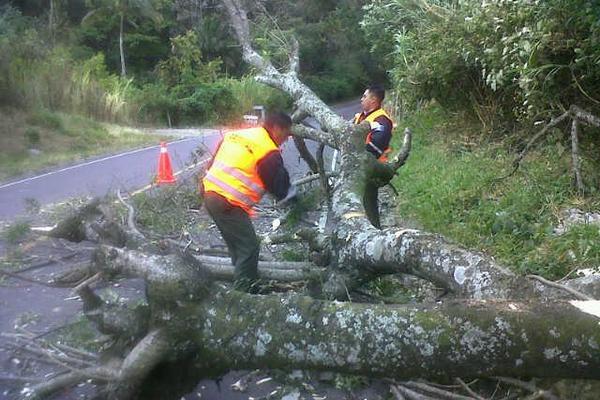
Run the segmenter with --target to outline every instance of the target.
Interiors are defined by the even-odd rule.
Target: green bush
[[[238,109],[238,104],[227,84],[222,82],[200,83],[196,85],[179,85],[169,88],[161,84],[148,84],[139,91],[136,102],[140,104],[142,117],[147,121],[159,121],[163,123],[170,121],[173,125],[188,124],[201,124],[211,122],[228,120]]]
[[[235,108],[236,103],[232,93],[225,85],[219,82],[198,85],[194,87],[179,86],[174,88],[173,93],[178,95],[177,103],[179,119],[183,122],[192,121],[208,122],[227,118]]]
[[[234,109],[236,113],[233,117],[239,119],[243,113],[249,113],[254,105],[261,105],[265,106],[267,110],[284,109],[290,109],[292,105],[292,100],[290,96],[281,91],[258,82],[251,76],[245,76],[239,79],[228,78],[221,81],[232,93],[236,103]]]
[[[158,63],[155,73],[157,80],[142,87],[137,94],[137,101],[140,105],[142,114],[146,120],[167,122],[175,125],[193,123],[203,123],[221,120],[227,120],[238,108],[238,104],[227,82],[221,81],[219,77],[220,60],[204,61],[198,45],[198,38],[196,33],[189,30],[186,34],[171,38],[172,53],[169,58]]]
[[[596,95],[600,88],[600,23],[600,4],[589,0],[554,0],[546,1],[516,0],[512,1],[492,0],[484,2],[469,0],[458,2],[447,0],[431,0],[425,3],[417,0],[378,0],[366,6],[362,26],[376,50],[388,52],[395,87],[410,106],[422,100],[435,99],[447,108],[461,110],[468,109],[485,122],[499,118],[509,123],[513,120],[528,121],[555,115],[572,104],[578,104],[597,112],[600,108],[600,98]]]
[[[7,242],[11,244],[16,244],[24,240],[30,231],[30,224],[27,222],[19,221],[12,224],[3,231],[2,235]]]
[[[594,97],[600,87],[600,72],[597,65],[600,60],[600,25],[598,21],[600,14],[600,6],[597,2],[586,0],[555,0],[540,2],[522,1],[489,1],[485,7],[470,7],[467,12],[471,16],[465,23],[468,30],[473,33],[465,44],[462,51],[466,58],[479,63],[485,83],[494,90],[501,88],[514,95],[518,112],[523,115],[536,118],[545,117],[574,103],[599,109],[598,100]]]
[[[30,124],[40,127],[49,129],[57,131],[63,131],[64,129],[63,121],[58,114],[45,110],[39,110],[31,114],[30,114],[27,120]]]
[[[201,200],[196,186],[191,184],[166,186],[157,188],[149,192],[144,192],[137,195],[132,198],[135,207],[137,212],[136,216],[139,226],[161,234],[178,235],[185,231],[195,232],[198,229],[203,229],[202,223],[196,220],[195,216],[190,213],[190,208],[197,209],[201,207]]]
[[[328,75],[319,76],[309,75],[304,78],[307,85],[323,100],[327,102],[336,100],[345,99],[357,94],[360,89],[356,89],[353,84],[353,82],[343,77]]]
[[[30,127],[25,130],[24,134],[28,144],[34,146],[40,143],[41,138],[40,134],[38,130],[32,127]]]

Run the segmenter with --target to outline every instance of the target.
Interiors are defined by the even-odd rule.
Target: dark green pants
[[[214,221],[220,231],[229,251],[232,262],[235,268],[235,288],[239,290],[250,291],[252,286],[258,279],[258,274],[257,269],[260,245],[249,215],[242,208],[233,205],[220,195],[213,192],[206,192],[204,195],[204,204],[209,214]]]

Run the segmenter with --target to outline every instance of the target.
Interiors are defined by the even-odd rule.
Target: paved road
[[[26,210],[28,199],[33,199],[43,206],[79,196],[101,196],[119,189],[129,192],[139,189],[151,183],[153,177],[156,173],[159,150],[158,145],[90,160],[83,163],[61,168],[42,174],[24,178],[5,183],[0,183],[0,220],[9,220],[22,213]],[[198,158],[194,153],[199,147],[209,152],[213,151],[220,138],[219,130],[199,130],[189,129],[184,131],[180,130],[161,130],[157,134],[176,134],[183,137],[168,143],[168,148],[174,170],[179,171],[193,163],[208,157],[208,153]],[[305,173],[305,167],[300,161],[291,140],[282,147],[285,162],[293,177]],[[342,117],[349,119],[361,108],[358,100],[333,107]],[[313,151],[317,146],[313,142],[309,146]]]

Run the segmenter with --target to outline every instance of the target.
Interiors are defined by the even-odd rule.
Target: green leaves
[[[561,277],[574,267],[592,267],[600,265],[600,226],[582,222],[560,236],[555,232],[561,211],[573,207],[596,210],[599,204],[586,204],[572,194],[570,183],[570,152],[559,135],[527,159],[526,170],[501,181],[495,180],[511,167],[512,154],[503,146],[482,141],[470,149],[462,146],[463,138],[457,133],[473,130],[472,141],[478,132],[463,119],[443,112],[436,106],[429,106],[399,124],[414,127],[415,136],[410,159],[393,182],[400,193],[398,209],[402,219],[417,220],[424,230],[437,232],[467,247],[478,248],[497,258],[504,264],[520,272],[538,273],[550,278]]]
[[[584,104],[590,109],[600,109],[600,99],[594,95],[600,91],[600,25],[598,19],[600,4],[591,0],[511,1],[490,0],[483,3],[477,0],[464,0],[451,7],[451,1],[379,0],[364,8],[365,15],[361,24],[376,51],[381,53],[383,49],[398,91],[409,105],[424,99],[435,99],[449,109],[475,109],[481,115],[481,104],[496,102],[502,111],[501,118],[525,121],[557,114],[557,110],[568,108],[572,104]],[[490,117],[498,113],[498,108],[493,108]]]
[[[171,54],[168,59],[159,62],[156,67],[160,81],[169,87],[179,84],[184,85],[192,85],[200,83],[208,83],[216,81],[219,75],[221,63],[220,59],[216,59],[208,62],[202,61],[202,54],[198,44],[198,37],[196,32],[189,31],[184,34],[177,36],[171,39]]]

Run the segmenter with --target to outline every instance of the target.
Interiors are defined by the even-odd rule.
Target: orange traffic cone
[[[170,158],[167,150],[167,146],[166,142],[160,142],[160,153],[158,165],[158,172],[156,180],[157,185],[173,183],[177,181],[173,174]]]

